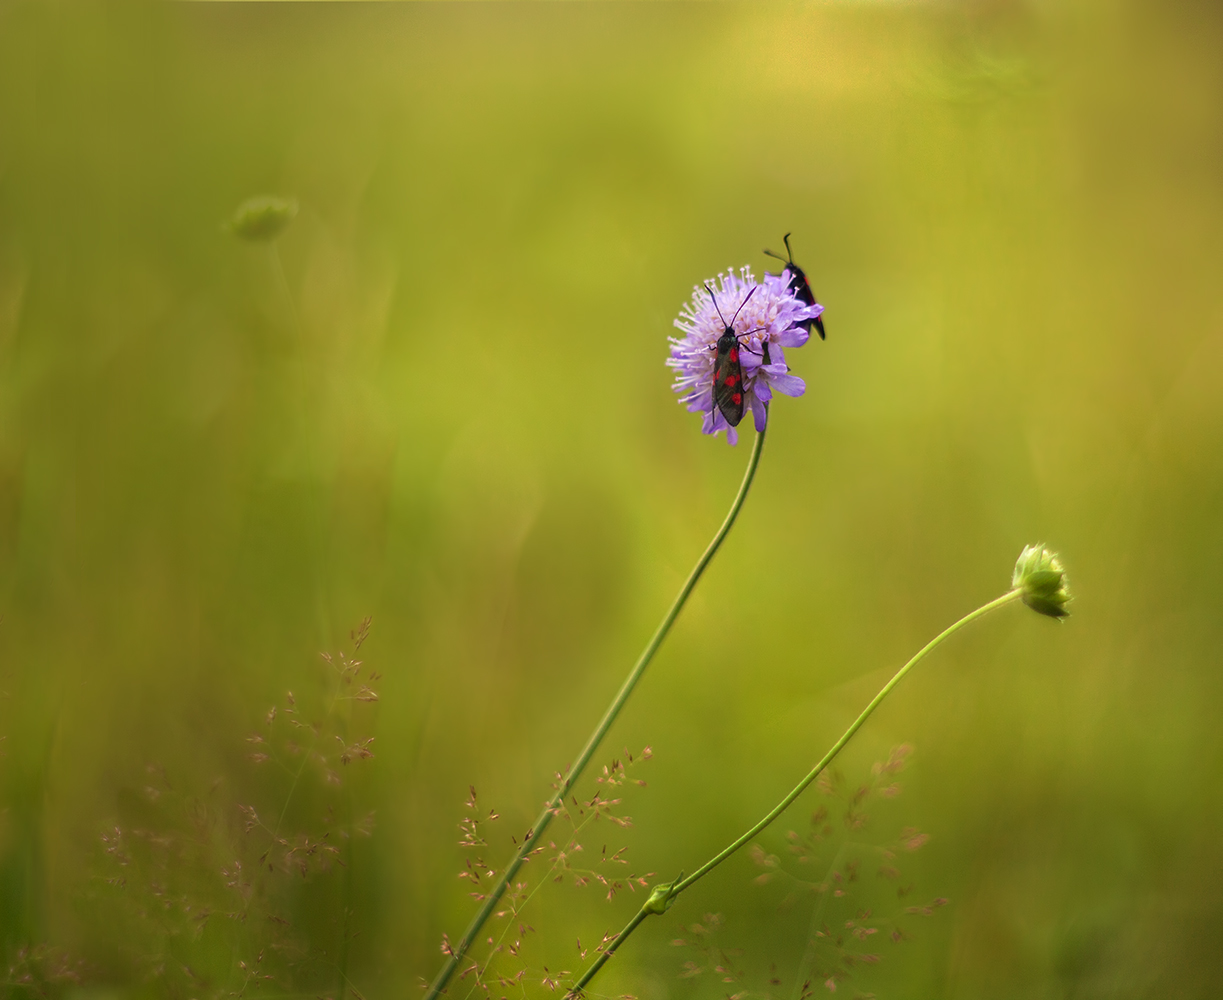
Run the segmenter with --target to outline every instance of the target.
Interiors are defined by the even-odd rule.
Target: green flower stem
[[[765,440],[765,430],[757,434],[744,478],[725,520],[691,572],[667,613],[577,758],[561,779],[556,791],[526,835],[516,854],[487,896],[460,941],[453,946],[445,964],[429,987],[424,1000],[435,1000],[444,989],[465,954],[500,900],[506,889],[557,813],[564,799],[579,777],[615,720],[670,630],[703,573],[736,521],[756,473]]]
[[[835,758],[880,704],[916,664],[941,643],[966,625],[996,609],[1021,598],[1023,594],[1022,588],[1015,588],[967,615],[946,629],[929,642],[890,679],[819,762],[785,798],[754,826],[687,878],[680,877],[669,885],[657,886],[641,909],[568,992],[570,997],[581,995],[588,984],[620,946],[648,915],[666,912],[680,893],[703,877],[753,839],[787,809]]]

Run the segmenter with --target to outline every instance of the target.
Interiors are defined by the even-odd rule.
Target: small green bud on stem
[[[1064,570],[1057,555],[1041,544],[1025,547],[1014,568],[1012,586],[1022,591],[1022,600],[1031,609],[1041,614],[1058,619],[1068,616],[1067,604],[1071,598],[1067,585]]]
[[[668,883],[661,883],[653,887],[650,895],[643,907],[643,911],[656,915],[660,915],[666,912],[672,905],[678,893],[676,888],[683,878],[682,871],[677,878]]]

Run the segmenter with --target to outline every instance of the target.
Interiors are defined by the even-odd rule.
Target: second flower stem
[[[880,704],[916,664],[941,643],[963,627],[994,610],[1020,598],[1023,592],[1017,587],[968,614],[933,638],[890,679],[825,755],[791,792],[757,823],[740,837],[686,878],[681,876],[672,882],[655,886],[646,902],[625,928],[613,940],[569,991],[570,998],[582,995],[589,983],[622,944],[649,915],[665,913],[677,896],[707,874],[749,842],[781,815],[797,798],[830,764]]]
[[[444,989],[458,965],[503,895],[507,887],[536,845],[615,720],[670,630],[700,578],[734,524],[745,500],[759,464],[766,432],[761,429],[756,436],[746,472],[738,492],[723,523],[689,575],[670,608],[575,761],[559,779],[555,793],[545,806],[507,867],[485,897],[482,905],[460,940],[450,948],[446,962],[428,989],[424,1000],[435,1000]]]

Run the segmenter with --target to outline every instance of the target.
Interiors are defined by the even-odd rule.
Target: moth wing
[[[812,290],[808,279],[804,272],[796,267],[795,269],[797,281],[795,283],[795,292],[798,298],[808,306],[816,304],[817,301]]]
[[[735,427],[741,422],[744,412],[743,384],[741,366],[738,358],[738,343],[725,350],[720,344],[714,373],[713,396],[715,404],[730,426]]]
[[[804,272],[796,265],[792,265],[792,280],[791,285],[798,299],[809,306],[819,304]],[[802,325],[807,329],[809,334],[813,327],[818,333],[821,340],[825,340],[825,330],[821,316],[811,320],[802,321]]]

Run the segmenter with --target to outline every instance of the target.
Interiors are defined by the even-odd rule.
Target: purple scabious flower
[[[775,392],[798,397],[806,391],[802,378],[789,374],[783,348],[804,346],[810,335],[799,323],[818,317],[823,311],[823,305],[806,306],[789,287],[789,272],[765,276],[763,282],[757,282],[748,266],[736,272],[729,271],[708,284],[716,296],[716,306],[705,286],[695,286],[691,303],[685,304],[674,324],[685,336],[669,338],[672,346],[666,364],[676,370],[673,388],[689,411],[704,413],[702,432],[711,435],[726,430],[728,443],[737,444],[738,434],[714,403],[713,386],[718,341],[733,316],[733,328],[739,340],[745,410],[750,408],[758,432],[766,428],[767,405]]]

